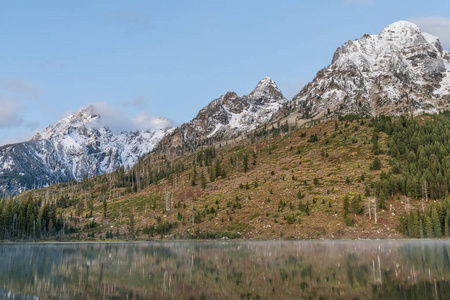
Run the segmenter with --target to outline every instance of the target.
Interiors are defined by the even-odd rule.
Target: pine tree
[[[346,217],[349,211],[349,198],[348,194],[346,194],[343,199],[343,203],[344,217]]]
[[[206,179],[204,173],[202,169],[201,174],[201,179],[200,177],[201,182],[201,186],[203,190],[205,190],[207,185]]]
[[[245,174],[248,170],[248,156],[247,152],[244,156],[243,161],[243,166],[244,172]]]
[[[432,209],[432,221],[433,225],[434,235],[436,238],[440,238],[442,235],[442,230],[438,214],[435,206]]]
[[[370,169],[373,170],[380,170],[382,166],[381,160],[377,157],[375,157],[375,158],[371,165],[370,164]]]
[[[361,201],[359,200],[361,199],[356,196],[355,196],[352,198],[351,205],[353,213],[358,214],[360,213],[360,209],[361,210],[359,201]]]
[[[103,218],[106,219],[107,213],[107,204],[105,195],[103,195]]]
[[[407,226],[408,230],[408,237],[414,237],[414,227],[413,222],[414,224],[413,218],[413,214],[411,210],[408,214]]]
[[[448,214],[445,218],[444,233],[445,237],[448,238],[449,236],[449,217]]]
[[[386,193],[384,189],[380,191],[378,199],[379,200],[378,205],[380,209],[386,208],[385,207]]]
[[[420,233],[419,222],[418,214],[417,210],[413,210],[412,212],[413,218],[412,217],[413,224],[412,222],[413,228],[413,236],[411,237],[418,238],[420,237]]]
[[[426,236],[429,238],[433,238],[434,236],[433,229],[433,225],[431,219],[427,214],[425,217],[425,224]]]
[[[54,232],[54,227],[53,222],[50,218],[49,225],[49,236],[53,236]]]
[[[423,225],[422,219],[420,219],[419,222],[420,238],[424,238],[424,234]]]
[[[195,163],[194,166],[193,171],[191,184],[194,186],[198,183],[196,183],[197,179],[197,169]]]

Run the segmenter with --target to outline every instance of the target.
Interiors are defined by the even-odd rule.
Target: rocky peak
[[[294,99],[295,108],[300,106],[304,116],[323,116],[323,112],[331,112],[340,114],[351,113],[371,114],[372,115],[381,113],[390,114],[418,113],[424,111],[436,111],[449,105],[450,89],[450,75],[448,71],[450,67],[438,38],[420,31],[416,24],[405,21],[399,21],[386,27],[378,34],[371,35],[365,34],[362,38],[349,41],[337,49],[329,66],[318,72],[314,80],[306,86]]]
[[[63,118],[59,121],[47,127],[40,135],[40,139],[49,139],[57,136],[66,134],[73,130],[81,129],[86,133],[86,125],[92,125],[99,124],[101,117],[95,110],[94,105],[89,105],[83,108],[78,111],[67,116]]]
[[[381,39],[388,39],[392,41],[399,41],[404,43],[407,42],[412,38],[417,38],[421,36],[421,32],[419,28],[416,24],[407,21],[398,21],[387,26],[382,30],[378,36]]]
[[[80,180],[86,175],[90,176],[112,171],[121,166],[133,166],[139,158],[151,151],[158,142],[172,130],[169,126],[168,121],[162,118],[154,120],[155,129],[142,132],[138,130],[115,133],[101,124],[101,118],[94,106],[90,105],[74,113],[47,127],[41,134],[37,133],[32,140],[16,144],[12,147],[0,146],[0,174],[7,174],[0,179],[0,193],[14,194],[25,189],[29,189],[34,182],[40,186],[48,185],[52,182],[62,182],[70,180]]]
[[[261,80],[250,94],[240,97],[234,92],[229,92],[212,101],[205,107],[201,109],[195,118],[175,130],[172,135],[168,136],[161,141],[160,145],[178,146],[184,143],[197,142],[203,139],[220,137],[220,139],[225,139],[237,134],[250,131],[272,118],[272,117],[287,101],[277,86],[275,82],[268,77]]]
[[[284,101],[285,99],[282,93],[279,89],[274,81],[270,77],[266,77],[259,81],[259,82],[254,90],[246,97],[247,101],[255,105],[263,105],[269,102],[277,102]]]
[[[78,127],[89,123],[95,120],[97,120],[101,119],[101,115],[96,112],[94,105],[88,105],[88,106],[81,109],[79,111],[72,114],[64,118],[59,122],[63,123],[67,123],[75,127]]]

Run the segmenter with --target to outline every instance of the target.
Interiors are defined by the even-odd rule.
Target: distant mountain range
[[[326,117],[330,118],[351,113],[367,115],[387,114],[391,115],[416,114],[423,112],[435,112],[449,108],[450,96],[450,52],[443,50],[438,38],[421,32],[415,24],[403,20],[385,27],[378,35],[365,34],[362,38],[347,42],[336,50],[329,66],[319,71],[313,81],[309,83],[290,101],[285,98],[273,80],[267,77],[262,79],[251,93],[241,97],[233,92],[228,92],[216,99],[200,110],[195,118],[177,128],[166,127],[164,119],[160,119],[161,126],[157,130],[114,133],[106,126],[102,125],[102,118],[91,105],[55,123],[29,141],[0,147],[0,194],[14,194],[23,190],[58,182],[81,179],[86,176],[109,172],[120,166],[132,166],[144,155],[157,146],[177,147],[187,145],[194,147],[206,140],[212,141],[223,140],[248,132],[268,122],[275,122],[283,116],[294,114],[303,119]]]
[[[133,166],[141,156],[151,151],[161,138],[174,129],[165,126],[167,122],[163,119],[158,119],[161,126],[157,129],[152,131],[125,131],[117,134],[112,132],[108,127],[103,125],[101,116],[96,112],[95,107],[91,105],[47,127],[42,133],[38,134],[29,141],[0,147],[0,191],[4,194],[12,194],[35,187],[41,187],[54,183],[75,180],[80,180],[85,176],[91,176],[113,171],[120,166]]]

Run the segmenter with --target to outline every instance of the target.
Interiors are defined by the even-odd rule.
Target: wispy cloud
[[[344,3],[347,4],[364,5],[373,4],[373,1],[371,0],[344,0]]]
[[[138,130],[142,131],[151,130],[149,131],[160,129],[168,128],[173,126],[171,121],[161,118],[155,116],[148,112],[142,112],[131,118],[127,115],[120,109],[114,106],[108,104],[104,102],[98,102],[91,105],[94,107],[95,112],[99,114],[101,118],[101,125],[108,126],[113,132],[132,131]]]
[[[444,49],[450,49],[450,18],[442,17],[422,17],[408,20],[418,25],[422,32],[426,32],[439,38]]]
[[[23,108],[15,98],[2,94],[0,94],[0,128],[4,128],[17,127],[23,123],[23,119],[20,113]]]
[[[31,97],[33,98],[38,97],[44,94],[44,90],[43,90],[31,83],[17,79],[13,79],[9,78],[11,79],[4,79],[0,80],[0,89],[4,90],[4,91],[15,95],[21,97]]]
[[[126,107],[131,106],[136,107],[140,107],[149,102],[149,99],[141,96],[142,97],[137,97],[128,101],[125,101],[121,103],[123,107],[124,106]]]
[[[132,120],[136,127],[141,129],[139,130],[150,130],[163,129],[171,127],[173,127],[173,123],[170,121],[166,119],[158,117],[156,117],[151,114],[147,112],[143,112],[138,114]]]

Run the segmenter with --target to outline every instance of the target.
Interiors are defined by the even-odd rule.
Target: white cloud
[[[4,95],[0,94],[0,128],[16,127],[23,123],[23,119],[20,114],[23,109],[23,107],[18,103],[17,99]]]
[[[140,130],[151,130],[162,129],[170,127],[174,127],[173,126],[172,122],[166,119],[160,117],[156,117],[151,114],[147,112],[143,112],[138,114],[137,114],[135,118],[132,120],[135,125]]]
[[[0,80],[0,88],[7,92],[8,92],[15,95],[19,97],[29,97],[33,98],[38,97],[44,93],[44,91],[33,84],[29,82],[24,81],[17,79],[4,79]]]
[[[408,20],[418,25],[422,32],[426,32],[439,38],[444,49],[450,49],[450,19],[443,17],[422,17]]]
[[[138,130],[142,131],[149,130],[153,130],[163,128],[172,127],[172,123],[168,120],[156,117],[155,117],[150,113],[146,112],[142,112],[138,114],[133,118],[131,118],[127,115],[120,109],[104,102],[98,102],[92,104],[94,108],[95,112],[99,114],[101,118],[101,125],[108,126],[113,132],[132,131]]]
[[[109,127],[112,131],[117,133],[123,131],[129,131],[134,129],[133,124],[128,116],[121,110],[104,102],[97,102],[90,104],[94,107],[94,111],[101,116],[101,125]]]

